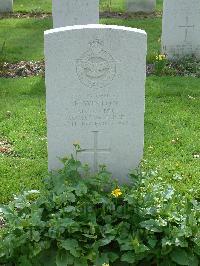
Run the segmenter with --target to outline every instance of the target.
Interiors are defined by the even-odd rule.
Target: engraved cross
[[[189,25],[189,18],[187,15],[186,20],[186,25],[179,26],[179,28],[185,28],[185,40],[183,41],[187,41],[188,33],[189,29],[192,28],[194,29],[195,26],[193,25]]]
[[[110,153],[110,149],[109,148],[105,149],[101,148],[98,148],[98,133],[100,132],[96,131],[92,131],[93,135],[94,135],[93,148],[90,148],[80,149],[76,152],[81,153],[93,153],[93,163],[94,171],[97,172],[98,170],[98,154],[106,153]]]

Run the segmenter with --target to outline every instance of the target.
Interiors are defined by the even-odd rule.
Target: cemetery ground
[[[200,102],[200,87],[199,80],[192,77],[160,77],[152,76],[147,78],[146,91],[145,137],[145,151],[143,165],[144,169],[151,169],[158,172],[157,177],[161,176],[173,183],[181,190],[188,189],[194,187],[199,187],[199,137],[198,135],[200,116],[198,109]],[[1,177],[0,198],[1,202],[6,202],[12,198],[12,194],[17,193],[23,189],[28,188],[39,188],[41,185],[41,178],[46,176],[47,172],[46,128],[45,107],[45,92],[44,79],[40,77],[32,77],[28,78],[6,79],[1,78],[0,83],[1,89],[0,93],[1,115]]]
[[[51,12],[51,1],[49,0],[44,0],[39,2],[38,0],[33,0],[30,2],[25,1],[27,0],[17,0],[15,4],[14,5],[14,11],[17,12]],[[109,1],[105,0],[100,0],[100,11],[107,11],[109,10],[115,12],[115,11],[119,12],[123,12],[125,11],[125,7],[124,0],[111,0],[111,6],[109,5]],[[160,11],[162,10],[162,0],[158,0],[157,3],[157,10]]]
[[[43,184],[42,179],[47,176],[47,147],[44,75],[40,74],[36,76],[31,74],[23,78],[22,69],[17,69],[19,76],[15,78],[5,78],[7,72],[3,66],[4,62],[15,63],[22,61],[31,63],[36,61],[43,62],[43,31],[52,28],[52,18],[0,18],[0,139],[0,203],[6,203],[13,198],[13,194],[17,194],[24,190],[41,188]],[[200,181],[199,177],[200,171],[200,143],[199,139],[200,121],[200,85],[199,78],[190,75],[184,76],[167,75],[158,71],[147,77],[146,86],[145,138],[144,157],[141,166],[142,171],[153,171],[155,185],[161,180],[166,180],[169,184],[173,184],[178,191],[186,193],[195,191],[194,196],[199,197]],[[115,24],[144,29],[148,35],[148,49],[147,62],[151,64],[156,62],[156,57],[159,53],[161,30],[161,17],[157,16],[151,17],[138,17],[126,19],[108,18],[102,18],[100,23],[109,24]],[[37,1],[16,0],[14,12],[51,12],[50,0],[42,0],[39,6]],[[111,11],[124,12],[123,7],[120,1]],[[158,1],[157,11],[161,11],[161,1]]]
[[[181,189],[186,189],[199,186],[199,160],[200,146],[198,135],[200,116],[198,111],[200,90],[199,78],[187,77],[158,76],[154,75],[147,78],[146,89],[145,139],[144,159],[142,164],[144,169],[152,169],[160,175],[173,182]],[[0,92],[1,110],[1,175],[0,202],[6,202],[11,198],[13,193],[17,193],[24,188],[39,188],[41,179],[47,172],[46,130],[45,109],[45,96],[44,79],[41,75],[37,77],[17,78],[13,79],[5,78],[0,79],[1,88]],[[38,61],[43,60],[43,31],[52,28],[52,18],[39,19],[29,18],[18,19],[14,18],[0,19],[0,30],[1,50],[0,57],[2,69],[3,62]],[[108,24],[115,24],[144,29],[148,34],[148,49],[147,62],[152,63],[159,52],[161,31],[161,17],[150,18],[114,19],[101,19],[101,23]],[[16,10],[23,6],[25,11],[30,11],[26,7],[27,2],[19,1],[16,4]],[[48,10],[48,2],[43,1],[43,7],[44,11]],[[18,68],[19,76],[23,70]],[[36,9],[37,3],[30,9]],[[2,76],[5,71],[1,69],[0,72]],[[181,182],[176,181],[181,178]]]

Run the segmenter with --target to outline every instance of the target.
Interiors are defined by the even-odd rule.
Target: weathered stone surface
[[[13,10],[13,0],[0,0],[0,13],[12,12]]]
[[[165,0],[163,8],[163,15],[162,38],[162,53],[166,54],[169,59],[174,59],[182,57],[189,55],[194,55],[200,59],[200,4],[199,0]]]
[[[93,25],[60,28],[45,32],[46,81],[48,133],[48,147],[49,171],[61,167],[58,157],[62,157],[74,153],[73,143],[79,141],[81,149],[78,153],[78,158],[83,162],[88,162],[93,171],[97,171],[99,164],[106,164],[115,178],[125,182],[128,172],[138,166],[143,154],[144,128],[144,97],[146,56],[147,46],[146,33],[140,30],[118,26]]]
[[[156,0],[126,0],[127,7],[127,11],[130,12],[141,12],[150,13],[155,11],[156,5]]]
[[[53,24],[54,28],[68,26],[79,25],[94,24],[98,24],[99,22],[99,0],[53,0],[52,2]]]

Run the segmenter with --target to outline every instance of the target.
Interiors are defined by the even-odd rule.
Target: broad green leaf
[[[48,249],[50,250],[47,250],[41,253],[39,260],[39,262],[40,262],[42,266],[56,266],[56,260],[57,250],[53,249]]]
[[[189,256],[187,252],[183,249],[179,248],[175,248],[177,249],[174,249],[170,255],[171,259],[179,265],[189,265]]]
[[[108,255],[107,253],[104,253],[102,254],[96,258],[95,263],[94,265],[97,266],[102,266],[105,262],[105,264],[109,264],[109,260]]]
[[[189,266],[199,266],[199,262],[200,262],[198,258],[196,258],[198,257],[194,255],[190,255],[189,258]]]
[[[56,260],[56,265],[58,266],[62,266],[73,265],[74,263],[74,258],[69,252],[65,251],[60,251],[57,253]]]
[[[155,220],[151,219],[140,223],[140,225],[141,227],[153,232],[161,232],[163,231],[162,227],[158,225],[158,224]]]
[[[70,251],[70,252],[74,257],[78,257],[80,256],[79,251],[78,241],[74,239],[67,239],[62,241],[61,242],[61,248],[62,246],[65,250]]]
[[[157,239],[150,238],[148,239],[148,243],[152,249],[153,248],[156,246],[156,245],[158,241]]]
[[[40,233],[37,231],[33,230],[32,233],[32,238],[35,242],[39,242],[40,238]]]
[[[87,260],[84,258],[75,258],[74,262],[74,266],[88,266]]]
[[[64,211],[68,213],[73,212],[77,209],[73,206],[67,206],[69,207],[65,207],[64,210]]]
[[[110,243],[115,237],[116,236],[111,235],[106,237],[100,241],[100,246],[104,246]]]
[[[177,265],[173,262],[168,258],[169,259],[164,259],[166,260],[162,262],[158,265],[161,266],[175,266]]]
[[[75,191],[75,192],[77,196],[81,196],[87,194],[87,187],[84,183],[80,183],[76,186]]]
[[[17,265],[22,266],[33,266],[33,265],[27,257],[28,256],[24,255],[20,257],[19,258],[17,264]]]
[[[121,261],[130,263],[134,263],[135,261],[135,256],[134,252],[129,251],[125,253],[124,253],[121,258]]]
[[[10,207],[2,205],[0,205],[0,215],[1,213],[5,215],[9,214],[13,214],[13,210],[11,209],[10,208]]]
[[[108,255],[109,261],[113,262],[117,260],[119,257],[119,255],[113,252],[109,252],[107,253]]]

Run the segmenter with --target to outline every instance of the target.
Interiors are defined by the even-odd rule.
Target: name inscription
[[[100,126],[128,125],[127,115],[123,111],[119,100],[117,96],[109,93],[103,94],[91,94],[87,94],[85,98],[81,97],[77,95],[72,99],[71,106],[71,110],[67,111],[66,117],[67,123],[73,127],[79,127],[96,126],[96,127]]]

